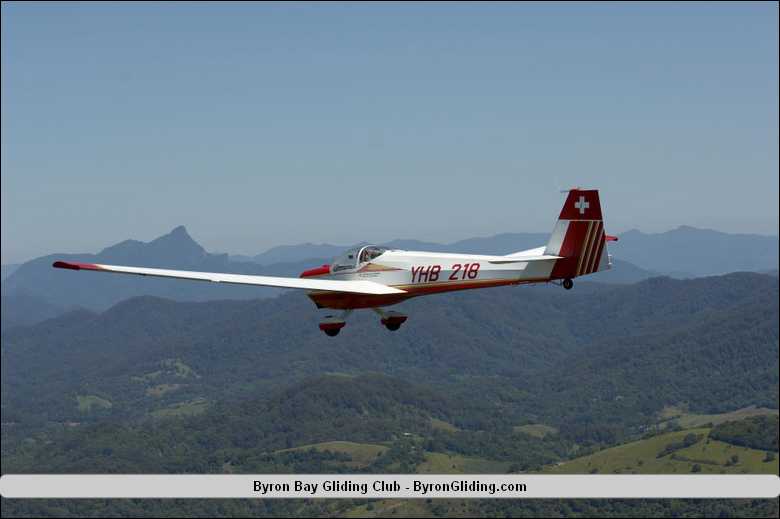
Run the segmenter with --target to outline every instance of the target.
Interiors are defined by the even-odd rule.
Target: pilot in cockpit
[[[384,253],[386,249],[380,247],[372,246],[368,246],[363,249],[360,254],[360,263],[368,262],[376,258]]]

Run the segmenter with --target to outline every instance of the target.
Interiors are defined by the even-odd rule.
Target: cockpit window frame
[[[355,269],[358,263],[359,254],[362,249],[358,247],[350,248],[332,261],[332,272],[336,272]]]
[[[361,265],[367,263],[382,255],[389,249],[375,245],[366,245],[361,247],[356,247],[349,249],[333,260],[332,265],[332,272],[335,273],[357,269]],[[365,260],[360,261],[366,249],[371,249],[372,255]]]
[[[359,264],[368,263],[385,253],[388,249],[387,248],[375,245],[366,245],[360,250],[358,260]],[[364,255],[368,250],[371,255],[366,257],[366,259],[363,259]]]

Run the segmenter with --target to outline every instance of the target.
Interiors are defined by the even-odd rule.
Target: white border
[[[415,474],[307,475],[283,474],[243,475],[5,475],[0,478],[0,494],[5,498],[373,498],[553,498],[777,498],[780,493],[780,477],[773,475],[538,475],[513,474],[493,475],[419,475]],[[337,490],[327,490],[334,481],[342,487]]]

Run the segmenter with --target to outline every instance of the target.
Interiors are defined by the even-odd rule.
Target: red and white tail
[[[587,190],[573,189],[570,190],[544,254],[561,256],[562,259],[557,260],[551,275],[552,279],[572,278],[611,268],[606,250],[606,239],[598,190]]]

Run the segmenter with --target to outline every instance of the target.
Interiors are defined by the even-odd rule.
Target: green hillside
[[[147,297],[128,300],[99,315],[79,312],[23,329],[12,329],[2,334],[2,421],[22,427],[47,422],[118,420],[133,422],[200,399],[212,402],[250,401],[320,374],[336,372],[357,375],[370,371],[434,385],[460,402],[454,416],[435,416],[456,428],[475,429],[542,424],[558,430],[571,441],[599,446],[628,439],[653,422],[665,407],[686,403],[689,414],[712,414],[750,406],[778,408],[778,283],[775,277],[743,273],[712,278],[680,281],[661,277],[630,286],[612,287],[583,284],[570,293],[549,287],[498,289],[413,300],[401,306],[413,317],[398,334],[388,334],[369,313],[358,313],[335,342],[316,329],[317,312],[303,296],[294,293],[271,300],[180,303]],[[77,406],[76,395],[99,395],[113,405],[97,413],[82,413]]]
[[[548,287],[483,291],[409,301],[405,309],[414,317],[396,334],[387,334],[368,313],[358,314],[336,341],[323,336],[315,327],[316,314],[303,296],[292,294],[274,300],[180,303],[147,297],[126,301],[101,314],[77,312],[33,326],[5,331],[2,336],[2,472],[28,473],[504,473],[567,472],[776,473],[778,358],[778,279],[755,274],[736,274],[701,280],[652,279],[637,285],[611,288],[583,283],[570,293]],[[674,515],[777,516],[777,505],[766,501],[575,501],[513,502],[473,501],[312,503],[304,502],[132,502],[60,501],[26,502],[2,500],[3,516],[43,515],[340,516],[348,513],[485,516],[615,515],[619,516]],[[677,431],[688,423],[697,428]]]
[[[778,460],[765,461],[766,451],[737,446],[710,438],[711,428],[696,428],[668,433],[614,447],[545,468],[544,473],[588,474],[592,473],[607,474],[674,474],[698,472],[720,474],[756,473],[778,474]],[[658,456],[674,444],[680,444],[680,448],[661,456]],[[696,438],[692,444],[685,446],[685,438],[693,434]]]
[[[670,406],[663,409],[659,415],[661,427],[671,426],[675,424],[684,428],[690,428],[702,426],[708,424],[714,425],[730,421],[740,420],[751,417],[769,415],[778,415],[778,411],[774,409],[750,406],[726,413],[704,414],[689,413],[674,406]]]

